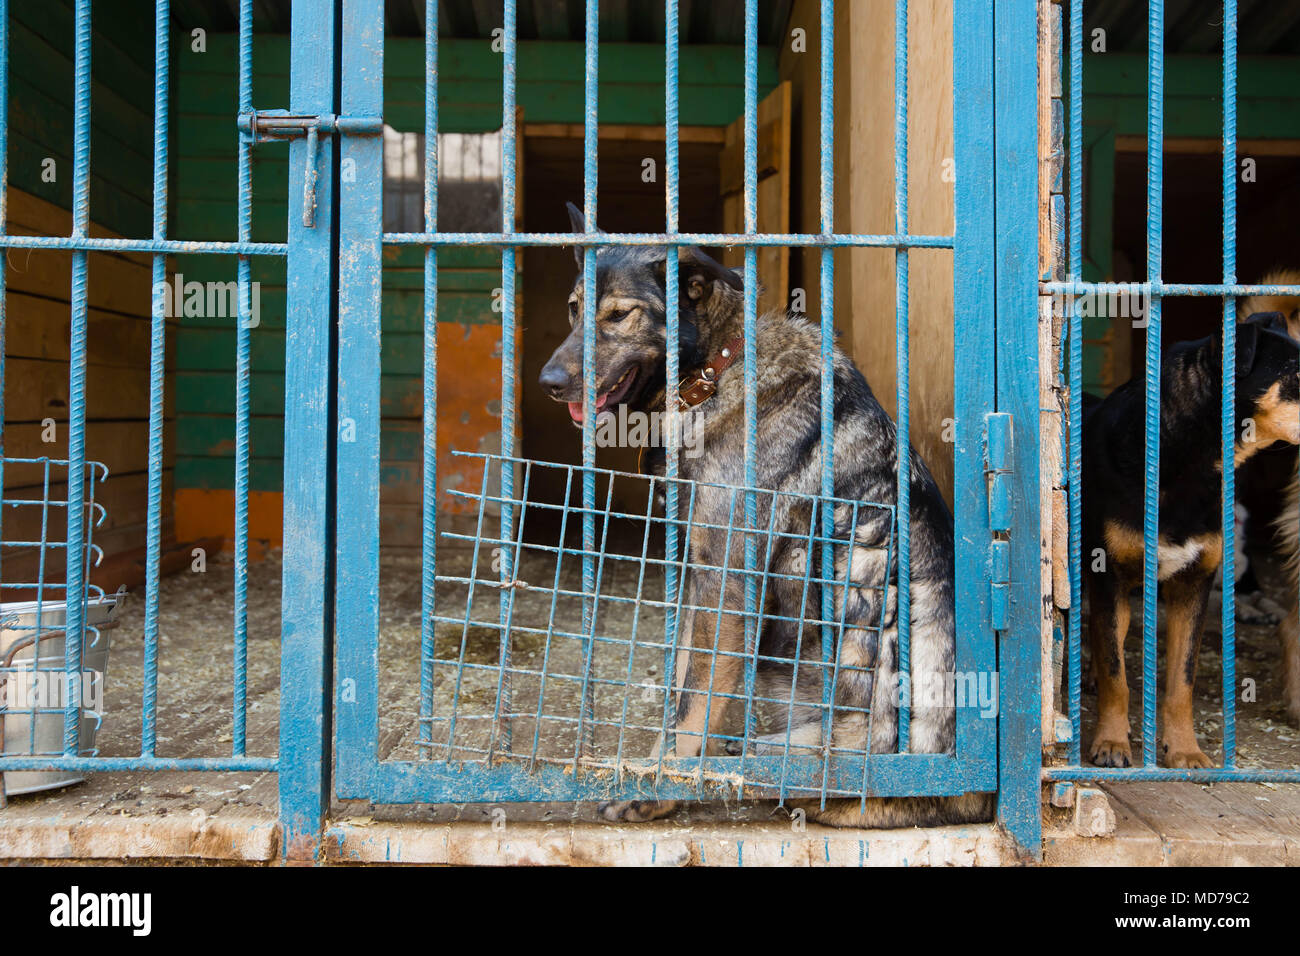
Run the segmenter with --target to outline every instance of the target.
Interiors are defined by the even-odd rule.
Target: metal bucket
[[[39,606],[39,634],[37,601],[0,603],[0,721],[3,725],[3,754],[9,756],[32,755],[62,756],[64,723],[63,706],[67,690],[64,624],[67,610],[66,601],[42,601]],[[94,756],[96,734],[103,717],[103,696],[111,633],[126,592],[122,590],[116,594],[89,598],[86,608],[82,656],[81,707],[79,755]],[[10,796],[56,788],[83,781],[85,777],[69,770],[9,771],[4,773],[4,793]],[[90,707],[98,702],[99,711]]]

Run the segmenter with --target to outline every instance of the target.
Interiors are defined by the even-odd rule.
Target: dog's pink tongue
[[[569,402],[568,406],[572,420],[579,423],[584,421],[583,406],[583,402]],[[598,412],[604,409],[608,399],[609,393],[607,392],[598,396],[595,409]]]

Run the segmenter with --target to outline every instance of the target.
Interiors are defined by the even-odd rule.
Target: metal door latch
[[[302,223],[304,227],[313,228],[315,224],[318,148],[319,136],[333,134],[360,135],[378,135],[383,131],[382,117],[348,117],[331,114],[293,114],[285,110],[263,110],[240,114],[237,119],[242,141],[249,144],[289,139],[305,135],[307,143],[305,166]]]

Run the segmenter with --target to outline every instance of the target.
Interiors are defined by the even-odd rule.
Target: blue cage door
[[[436,234],[437,191],[425,184],[426,233],[383,236],[384,144],[378,135],[340,136],[335,601],[335,796],[379,803],[586,800],[655,796],[667,799],[705,799],[736,794],[737,771],[778,774],[781,784],[821,785],[864,772],[865,761],[841,765],[826,755],[769,758],[710,756],[680,767],[659,760],[653,775],[591,772],[581,765],[511,758],[510,730],[493,729],[483,750],[466,759],[429,747],[412,759],[380,758],[381,679],[393,665],[408,675],[421,712],[407,732],[424,744],[430,736],[425,708],[436,694],[434,619],[454,612],[439,607],[432,563],[445,538],[435,519],[438,255],[459,246],[502,247],[504,403],[513,416],[515,256],[520,245],[559,244],[554,236],[497,236]],[[955,281],[955,489],[958,680],[998,681],[998,642],[1014,629],[1036,642],[1036,600],[1025,618],[1016,586],[997,580],[997,571],[1037,548],[1036,529],[1023,542],[1013,524],[994,530],[1001,516],[991,505],[991,486],[1018,498],[1012,448],[998,437],[1021,439],[1022,422],[999,417],[997,232],[994,153],[994,2],[957,3],[954,18],[954,102],[957,181],[955,235],[926,243],[911,242],[906,234],[870,244],[894,246],[904,278],[910,247],[925,244],[953,249]],[[415,245],[424,256],[424,501],[421,666],[380,664],[381,302],[384,245]],[[1026,702],[1002,680],[994,709],[972,700],[958,709],[956,754],[872,754],[869,785],[857,789],[872,796],[942,795],[999,789],[998,733],[1008,707],[1023,714]],[[340,121],[384,115],[383,5],[347,0],[343,4]],[[526,509],[529,464],[511,458],[507,435],[493,486],[487,485],[492,463],[485,464],[478,526],[469,537],[476,546],[496,542],[492,572],[508,575],[518,544],[511,538],[516,509]],[[513,231],[516,53],[514,1],[507,0],[502,52],[505,230]],[[425,149],[430,176],[437,167],[437,42],[426,42]],[[509,693],[509,648],[502,638],[495,709]],[[587,44],[587,97],[595,102],[597,44]],[[515,597],[498,597],[502,634],[511,628]],[[601,538],[588,536],[582,559],[599,568]],[[585,682],[572,718],[581,723],[587,708]],[[575,487],[588,484],[594,468],[571,471]],[[840,245],[815,237],[790,237],[794,245]],[[458,609],[468,630],[475,613],[472,598]],[[482,503],[490,498],[499,506],[484,522]],[[1029,10],[1029,43],[1033,37],[1032,3],[1021,3],[1017,11]],[[832,25],[834,4],[823,2],[821,14]],[[597,2],[588,0],[588,26],[595,24]],[[429,2],[427,23],[438,23],[436,3]],[[829,72],[823,79],[823,103],[831,98]],[[675,100],[671,95],[670,130],[676,129]],[[779,795],[773,786],[758,788],[760,796]],[[597,626],[582,614],[584,633]],[[1018,444],[1020,451],[1036,449],[1036,441]],[[587,131],[594,140],[594,106]],[[823,123],[823,143],[833,124]]]

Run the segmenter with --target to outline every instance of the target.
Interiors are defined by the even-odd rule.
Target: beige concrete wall
[[[861,0],[837,5],[835,91],[835,228],[839,232],[886,233],[894,231],[894,5],[886,0]],[[945,160],[952,157],[952,0],[914,0],[909,6],[909,231],[919,234],[952,234],[954,218],[954,185],[944,181]],[[953,417],[952,253],[926,250],[909,253],[911,438],[931,467],[945,494],[951,500],[952,446],[942,440],[945,419]],[[835,326],[842,331],[840,345],[850,351],[886,410],[896,416],[895,254],[889,249],[856,249],[836,253]],[[796,0],[788,27],[807,30],[807,53],[794,53],[787,34],[780,62],[781,77],[792,82],[795,138],[792,226],[802,232],[818,231],[818,128],[819,38],[817,4],[811,0]],[[818,314],[819,251],[804,250],[792,259],[792,286],[807,289],[809,314]]]

